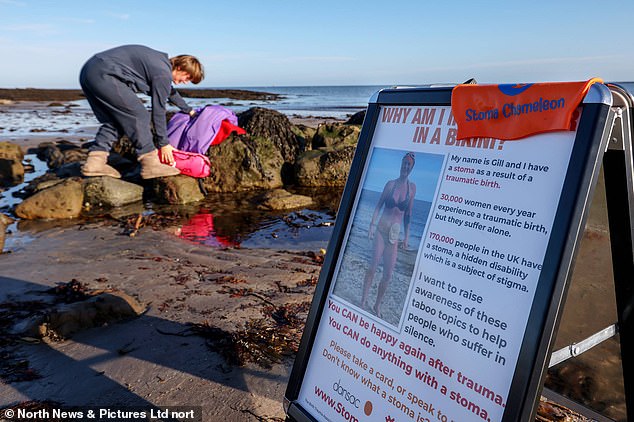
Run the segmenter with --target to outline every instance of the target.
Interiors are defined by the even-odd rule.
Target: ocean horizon
[[[253,107],[262,107],[277,111],[290,117],[309,118],[328,118],[345,120],[355,113],[364,110],[373,94],[389,86],[373,85],[342,85],[336,86],[324,85],[322,86],[267,86],[239,87],[196,87],[192,89],[237,89],[271,93],[281,96],[275,100],[239,100],[227,98],[185,98],[186,103],[195,108],[210,105],[222,105],[237,114]],[[36,110],[21,107],[13,108],[5,108],[0,129],[0,139],[8,139],[42,134],[51,135],[68,135],[91,136],[99,125],[86,100],[66,102],[73,108],[64,110],[57,107],[40,107]],[[148,105],[149,97],[141,96]],[[173,107],[168,106],[168,110],[177,110]]]
[[[365,109],[372,95],[378,91],[392,85],[318,85],[314,86],[267,86],[208,88],[206,89],[233,89],[263,92],[280,95],[280,99],[265,101],[248,101],[228,100],[230,108],[237,112],[243,111],[252,106],[260,106],[270,108],[290,116],[309,117],[323,117],[344,119],[357,112]],[[188,103],[203,102],[198,99],[187,99]],[[205,89],[204,87],[196,88],[195,89]]]

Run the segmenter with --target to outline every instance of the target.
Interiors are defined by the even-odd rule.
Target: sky
[[[225,87],[344,85],[414,85],[434,83],[459,83],[473,77],[480,83],[499,83],[582,80],[597,76],[607,81],[634,81],[634,42],[630,35],[634,10],[634,0],[597,1],[569,0],[496,1],[428,0],[299,1],[295,0],[173,1],[0,0],[0,88],[78,88],[78,73],[83,63],[95,53],[122,44],[143,44],[171,55],[192,54],[202,60],[207,76],[200,86]]]

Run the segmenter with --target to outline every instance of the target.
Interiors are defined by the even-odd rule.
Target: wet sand
[[[0,408],[26,401],[52,401],[66,405],[119,406],[203,406],[204,420],[248,421],[253,420],[275,421],[283,418],[282,401],[292,362],[289,356],[267,368],[248,361],[243,368],[229,364],[223,356],[221,348],[210,346],[204,336],[192,335],[191,324],[208,324],[229,332],[237,331],[249,322],[260,321],[269,326],[277,326],[270,314],[270,306],[284,306],[302,310],[301,318],[305,318],[320,266],[309,254],[268,250],[231,249],[219,250],[189,243],[167,232],[144,228],[134,237],[123,235],[120,227],[98,223],[44,231],[22,251],[0,256],[0,303],[36,300],[42,297],[44,290],[74,279],[90,289],[118,289],[135,297],[148,311],[136,319],[82,331],[66,341],[49,341],[32,344],[21,343],[13,353],[41,378],[35,380],[0,384]],[[299,341],[299,332],[293,332],[294,338]]]

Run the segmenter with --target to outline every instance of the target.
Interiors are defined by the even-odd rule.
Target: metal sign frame
[[[632,146],[634,113],[634,84],[609,84],[614,100],[614,119],[608,147],[603,158],[611,249],[618,318],[618,326],[625,393],[627,420],[634,420],[634,349],[634,282],[634,246],[633,242],[634,218],[634,146]]]

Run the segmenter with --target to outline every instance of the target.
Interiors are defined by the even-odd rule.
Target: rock
[[[211,164],[210,176],[203,180],[203,186],[207,192],[233,192],[253,190],[278,188],[283,186],[282,172],[285,165],[283,157],[270,140],[262,138],[256,140],[239,138],[234,136],[223,143],[210,149],[207,154],[210,158]]]
[[[14,196],[24,198],[31,196],[36,192],[51,186],[56,183],[58,183],[62,180],[54,173],[50,172],[47,172],[42,175],[35,178],[25,185],[22,190],[15,193],[14,192]]]
[[[360,128],[355,126],[346,125],[341,123],[326,123],[319,125],[315,134],[312,140],[312,149],[316,149],[326,147],[331,147],[339,144],[352,145],[356,145],[360,132]]]
[[[6,227],[15,221],[10,217],[4,214],[0,214],[0,252],[1,254],[4,247],[4,246],[6,234]]]
[[[126,159],[133,162],[136,162],[136,150],[133,143],[128,137],[124,135],[117,140],[113,146],[112,152],[113,152]],[[109,157],[109,161],[110,159],[113,157]]]
[[[14,328],[13,331],[27,336],[44,338],[48,337],[56,340],[66,338],[82,330],[105,325],[122,320],[131,318],[141,315],[144,311],[143,306],[131,296],[119,291],[114,291],[97,294],[85,300],[68,304],[62,304],[57,306],[45,315],[41,315],[25,321]]]
[[[2,141],[4,142],[0,142],[0,157],[15,161],[20,161],[20,162],[24,159],[24,155],[20,146],[6,141]]]
[[[0,179],[1,179],[12,184],[20,183],[24,178],[24,168],[22,162],[24,156],[22,150],[18,145],[7,142],[0,142]]]
[[[33,189],[33,193],[34,193],[50,188],[63,182],[63,179],[54,177],[54,176],[51,172],[52,178],[46,178],[38,179],[38,181],[35,185]]]
[[[60,166],[64,163],[64,156],[60,148],[53,142],[45,142],[38,145],[36,152],[37,156],[39,160],[46,161],[48,168],[56,168]]]
[[[345,123],[345,124],[350,125],[362,125],[365,118],[366,112],[366,110],[362,110],[352,115]]]
[[[117,207],[136,202],[141,201],[143,197],[143,187],[123,180],[104,176],[102,177],[92,177],[84,180],[84,202],[92,206],[107,208]]]
[[[293,194],[283,189],[276,189],[274,190],[265,192],[265,193],[256,197],[253,201],[256,205],[258,209],[273,210],[283,210],[297,208],[303,208],[311,205],[313,201],[311,197]]]
[[[64,164],[74,163],[81,162],[85,162],[88,154],[87,150],[77,147],[69,150],[63,151],[63,160]]]
[[[83,201],[83,185],[80,179],[76,178],[70,178],[45,189],[39,191],[27,198],[21,203],[16,206],[15,212],[18,217],[26,219],[58,219],[75,218],[79,216],[81,212]]]
[[[336,148],[321,148],[317,150],[307,151],[299,157],[295,164],[295,180],[297,185],[306,187],[329,186],[341,186],[345,185],[356,147],[343,145]]]
[[[80,163],[85,161],[88,153],[87,149],[85,149],[73,143],[66,141],[60,141],[58,142],[44,142],[38,145],[38,146],[34,151],[39,159],[46,162],[48,167],[51,169],[57,169],[65,165],[73,163]]]
[[[297,125],[292,125],[292,129],[294,133],[298,139],[301,145],[308,146],[312,146],[312,140],[316,132],[316,128],[310,127],[302,124]]]
[[[24,169],[23,165],[19,162],[8,160],[0,157],[0,178],[5,181],[9,182],[11,184],[15,184],[19,183],[23,180],[24,176]]]
[[[151,179],[152,193],[158,202],[170,204],[184,204],[203,200],[204,196],[201,192],[197,179],[183,175],[166,177]]]
[[[212,162],[212,167],[210,176],[204,179],[203,184],[206,191],[213,192],[232,192],[262,189],[272,189],[279,188],[293,180],[292,168],[298,154],[304,150],[304,145],[299,137],[295,134],[287,117],[276,111],[260,108],[252,108],[239,115],[239,125],[247,130],[247,135],[233,136],[220,145],[211,147],[207,154]]]
[[[273,110],[257,107],[241,112],[238,116],[239,126],[245,129],[249,137],[254,140],[259,138],[268,140],[280,152],[285,162],[293,162],[298,154],[302,152],[304,148],[299,142],[292,130],[292,126],[288,118],[283,114]]]
[[[345,184],[360,132],[360,127],[337,123],[320,124],[312,140],[312,150],[307,151],[299,156],[294,165],[294,180],[297,185],[309,187],[326,186],[341,186]]]

